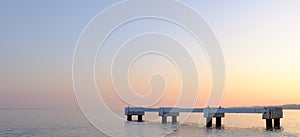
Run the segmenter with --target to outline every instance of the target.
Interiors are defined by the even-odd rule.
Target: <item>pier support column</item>
[[[140,107],[141,108],[134,108],[126,107],[125,110],[125,114],[127,117],[127,121],[132,121],[132,116],[136,116],[136,115],[138,116],[138,120],[136,121],[141,122],[143,121],[142,118],[142,117],[145,113],[145,112],[144,108]]]
[[[221,129],[221,117],[216,117],[216,127],[217,129]]]
[[[127,121],[132,121],[132,115],[127,115]]]
[[[266,108],[266,112],[263,113],[263,117],[261,118],[266,119],[266,129],[268,130],[272,130],[273,128],[272,119],[274,119],[274,128],[276,129],[280,129],[280,118],[283,118],[283,111],[282,107],[266,107],[265,110]]]
[[[178,108],[173,108],[163,107],[165,108],[160,108],[159,111],[159,116],[163,117],[162,118],[162,124],[166,124],[167,122],[167,117],[170,116],[172,117],[172,124],[176,124],[177,122],[177,116],[179,116],[179,112]]]
[[[280,129],[280,118],[274,118],[274,128],[276,129]]]
[[[167,116],[162,116],[162,124],[166,124],[167,122]]]
[[[266,129],[268,130],[272,130],[273,129],[272,124],[272,119],[266,119]]]
[[[212,126],[212,118],[211,117],[207,117],[206,120],[206,126],[207,128],[211,128]]]
[[[205,119],[206,117],[206,126],[207,128],[211,128],[212,126],[212,118],[216,118],[216,128],[219,129],[221,128],[221,118],[224,117],[225,117],[225,113],[223,109],[221,107],[217,108],[212,108],[206,107],[208,108],[204,108],[203,112],[204,114]]]
[[[177,116],[172,116],[172,124],[177,124]]]
[[[138,115],[138,122],[142,122],[142,116],[144,115]]]

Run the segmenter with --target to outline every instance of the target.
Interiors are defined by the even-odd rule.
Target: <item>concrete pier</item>
[[[180,112],[199,113],[204,113],[204,117],[206,118],[206,127],[208,128],[212,128],[213,124],[213,122],[212,124],[214,117],[216,122],[216,127],[217,129],[221,129],[222,125],[222,118],[225,117],[225,113],[258,113],[262,114],[262,119],[266,119],[266,129],[269,130],[276,129],[280,129],[280,119],[283,118],[283,112],[282,107],[263,107],[241,108],[208,108],[210,107],[204,108],[173,108],[169,107],[153,108],[132,108],[128,107],[126,108],[125,109],[125,114],[127,117],[127,121],[132,121],[132,117],[133,115],[137,115],[137,121],[139,122],[143,122],[143,115],[145,115],[145,112],[158,112],[158,115],[162,117],[162,124],[166,124],[167,122],[167,117],[170,116],[172,117],[172,124],[176,124],[178,123],[177,118],[178,117]],[[273,119],[274,121],[274,126],[273,123]]]

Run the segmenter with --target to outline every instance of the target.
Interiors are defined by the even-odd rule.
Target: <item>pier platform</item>
[[[226,117],[225,116],[225,113],[258,113],[262,114],[262,119],[266,119],[266,129],[269,130],[276,129],[280,129],[280,119],[283,118],[283,112],[282,107],[253,107],[249,108],[245,107],[235,108],[208,108],[210,107],[204,108],[179,108],[165,107],[155,108],[133,107],[126,107],[125,110],[125,114],[127,117],[127,121],[132,121],[132,116],[136,116],[138,117],[137,121],[139,122],[143,122],[143,116],[147,112],[157,112],[159,117],[160,115],[162,118],[162,124],[166,124],[167,122],[167,118],[168,116],[172,117],[172,124],[176,124],[177,122],[177,117],[178,117],[180,113],[204,113],[204,117],[206,118],[206,127],[208,128],[212,128],[212,123],[214,117],[216,120],[216,124],[215,124],[217,129],[221,128],[222,122],[222,118]],[[274,122],[274,127],[273,124],[273,120]]]

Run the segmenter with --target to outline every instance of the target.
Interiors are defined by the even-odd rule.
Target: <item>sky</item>
[[[196,0],[183,0],[185,4],[189,5],[206,19],[215,32],[223,51],[226,68],[226,82],[223,101],[221,105],[225,107],[238,106],[256,106],[290,104],[300,104],[300,33],[300,2],[296,0],[223,0],[200,1]],[[103,10],[118,1],[106,0],[93,0],[89,1],[69,0],[60,1],[56,0],[49,1],[29,0],[25,1],[9,0],[2,0],[0,4],[0,38],[0,60],[1,64],[0,79],[0,108],[78,108],[72,82],[72,63],[74,50],[81,33],[93,17]],[[167,103],[174,102],[180,91],[178,91],[179,75],[175,73],[166,75],[174,80],[168,84],[166,98],[159,105],[171,105]],[[208,93],[211,80],[208,74],[210,70],[203,69],[201,77],[200,90],[203,94],[197,103],[199,107],[203,106]],[[133,82],[132,87],[142,94],[146,94],[150,86],[138,80],[143,76],[130,74]],[[143,61],[155,66],[156,60],[169,62],[155,55],[153,60],[146,55]],[[176,70],[170,62],[165,64],[163,71],[171,72]],[[144,64],[141,60],[130,70],[139,72]]]

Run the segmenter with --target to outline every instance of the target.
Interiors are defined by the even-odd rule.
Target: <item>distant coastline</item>
[[[285,109],[300,109],[300,104],[287,104],[282,106],[284,110]]]
[[[279,105],[269,106],[272,107],[282,107],[283,109],[296,110],[300,110],[300,104],[286,104],[284,105]],[[265,106],[251,106],[249,107],[247,108],[256,108],[267,107]],[[230,107],[233,108],[246,108],[244,107]]]

